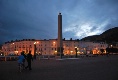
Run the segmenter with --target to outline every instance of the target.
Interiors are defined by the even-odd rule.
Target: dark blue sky
[[[61,12],[63,17],[63,38],[69,39],[71,38],[76,39],[80,39],[84,37],[92,35],[96,35],[100,34],[106,30],[110,29],[108,28],[117,27],[118,25],[118,0],[0,0],[0,43],[17,39],[30,39],[28,38],[35,39],[53,39],[57,38],[57,27],[58,27],[57,23],[58,13]]]

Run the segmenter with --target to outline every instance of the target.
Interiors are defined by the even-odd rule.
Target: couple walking
[[[33,61],[32,55],[30,50],[29,52],[26,56],[24,53],[24,52],[25,51],[21,52],[21,54],[18,58],[18,62],[19,66],[21,63],[23,66],[23,70],[25,68],[25,69],[29,68],[29,70],[32,70],[31,65],[31,61]],[[25,60],[27,60],[27,66],[25,67]]]

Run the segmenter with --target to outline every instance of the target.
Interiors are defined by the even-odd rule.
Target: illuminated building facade
[[[26,39],[22,39],[24,40],[19,40],[10,42],[6,42],[4,45],[3,43],[2,50],[3,51],[5,55],[13,54],[13,53],[17,55],[21,55],[19,54],[23,51],[27,54],[30,50],[33,56],[34,55],[34,51],[37,55],[56,55],[57,53],[57,39],[53,39],[45,40],[47,39],[41,40]],[[64,38],[63,43],[63,51],[64,55],[71,55],[69,54],[74,55],[75,53],[75,47],[79,47],[79,41],[77,40],[65,40]]]
[[[6,42],[4,45],[3,43],[2,50],[5,55],[13,54],[13,53],[18,55],[23,51],[27,54],[30,50],[33,56],[36,52],[37,55],[57,55],[57,39],[53,39],[45,40],[47,39],[41,40],[25,39],[22,40],[19,40],[10,42]],[[78,56],[80,54],[98,54],[102,53],[100,51],[100,49],[104,49],[105,50],[108,46],[109,45],[104,42],[91,42],[87,41],[71,40],[73,39],[67,40],[63,39],[63,54],[66,55],[74,55],[76,54],[75,47],[77,48],[77,52]],[[105,54],[105,51],[104,52]]]
[[[83,41],[79,41],[80,54],[86,53],[87,54],[101,54],[101,51],[99,50],[103,49],[104,51],[104,53],[106,53],[106,49],[108,46],[108,44],[104,42],[97,42]]]

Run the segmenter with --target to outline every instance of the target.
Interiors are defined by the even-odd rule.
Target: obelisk
[[[58,18],[58,33],[57,46],[57,55],[60,56],[61,59],[63,55],[63,47],[62,34],[62,17],[61,13],[59,13]]]

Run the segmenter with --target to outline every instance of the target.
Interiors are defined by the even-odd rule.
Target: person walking
[[[22,51],[20,56],[19,54],[18,61],[19,70],[21,73],[21,66],[23,66],[23,62],[25,58],[24,57]]]
[[[31,65],[31,61],[33,61],[33,58],[30,50],[29,53],[27,55],[27,60],[28,66],[24,68],[26,69],[29,68],[29,70],[32,70]]]
[[[25,51],[22,51],[22,55],[23,55],[25,59],[23,61],[23,70],[25,68],[25,64],[26,56],[24,52]]]

